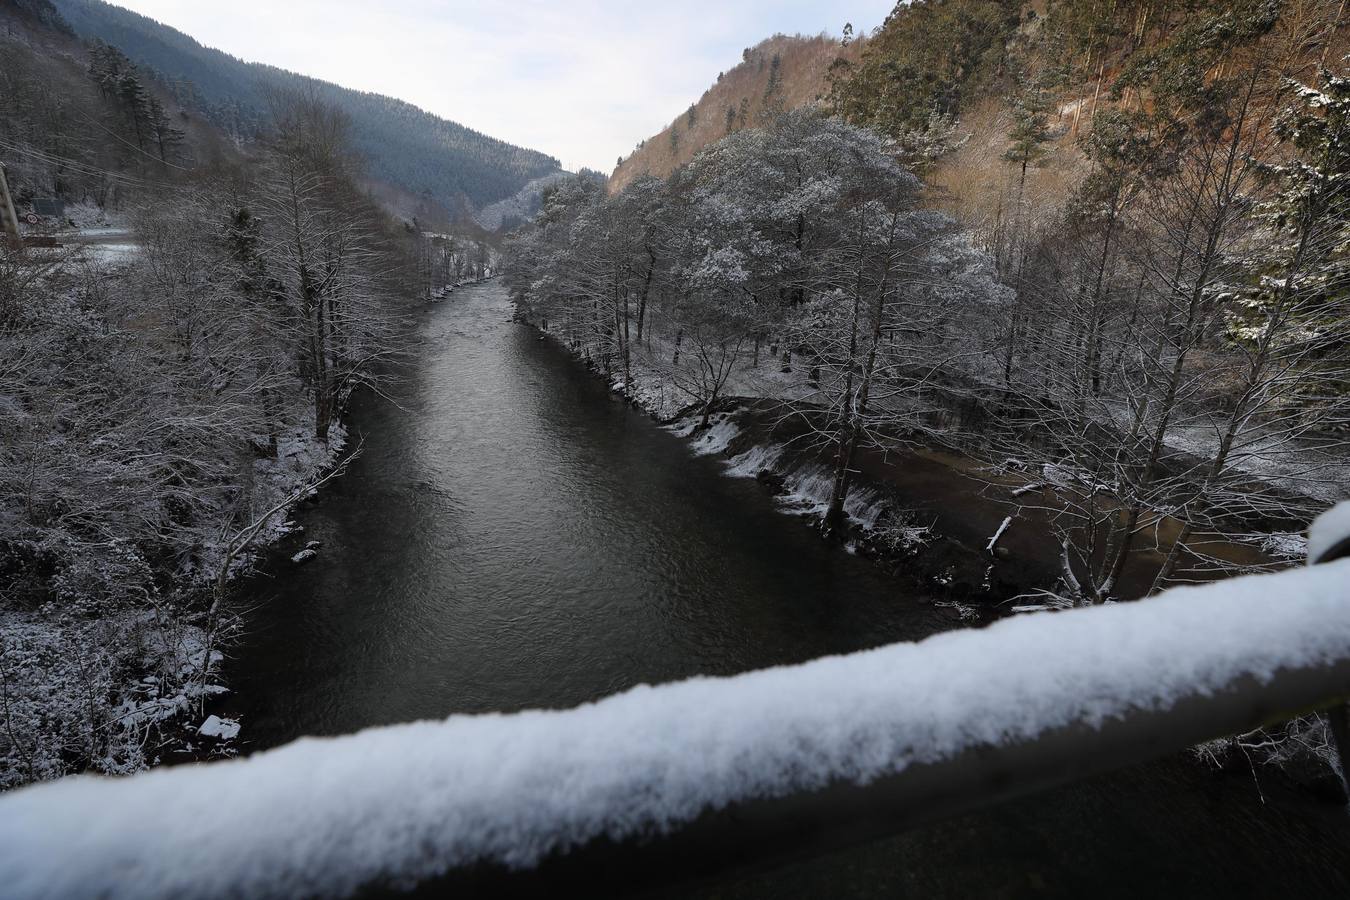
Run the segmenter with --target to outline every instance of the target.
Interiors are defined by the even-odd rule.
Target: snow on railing
[[[85,776],[32,786],[0,797],[0,894],[16,898],[350,895],[361,888],[410,886],[446,875],[561,866],[594,852],[633,859],[662,859],[681,869],[736,863],[748,853],[793,852],[807,835],[815,848],[891,832],[909,824],[1153,756],[1345,699],[1350,692],[1350,559],[1309,568],[1178,589],[1135,603],[1017,617],[990,626],[798,665],[633,690],[570,710],[470,716],[380,728],[334,739],[307,739],[241,760],[162,769],[122,780]],[[1350,505],[1321,521],[1310,544],[1320,552],[1348,546]]]

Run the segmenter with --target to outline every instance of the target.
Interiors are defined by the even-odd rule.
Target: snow
[[[1316,519],[1310,529],[1307,550],[1307,554],[1310,564],[1318,560],[1326,553],[1344,540],[1350,539],[1350,502],[1343,502],[1326,511]]]
[[[253,509],[264,510],[289,496],[338,462],[347,444],[347,428],[340,422],[334,422],[330,427],[327,443],[314,437],[312,426],[305,424],[294,425],[278,436],[276,457],[258,459],[254,464]],[[269,545],[302,528],[285,514],[279,513],[267,522],[255,539],[255,548]],[[208,575],[216,571],[222,550],[218,543],[205,548],[203,568]],[[256,550],[252,550],[238,557],[230,568],[233,575],[245,571],[253,564]],[[314,555],[304,556],[305,551],[315,551],[321,542],[309,541],[301,552],[292,557],[292,561],[298,563],[306,561]]]
[[[1014,516],[1006,516],[988,542],[986,548],[987,552],[993,553],[998,542],[1013,521]]]
[[[199,628],[163,617],[154,611],[130,609],[108,613],[96,618],[68,615],[54,618],[41,612],[0,610],[0,670],[4,670],[3,735],[0,739],[0,791],[34,779],[53,779],[69,770],[69,747],[83,745],[92,732],[102,738],[93,766],[99,771],[127,775],[153,762],[158,747],[148,739],[157,726],[189,712],[203,695],[218,695],[226,689],[209,681],[223,658],[219,652],[205,653],[205,635]],[[105,702],[90,705],[89,696],[103,697]]]
[[[198,734],[207,737],[211,737],[224,740],[231,740],[238,736],[240,725],[237,721],[226,718],[221,718],[213,714],[207,717],[198,729]]]
[[[958,630],[924,640],[727,678],[700,678],[658,687],[645,686],[572,710],[467,716],[380,728],[341,738],[307,739],[247,759],[163,769],[121,780],[82,776],[27,787],[0,797],[0,880],[9,898],[349,895],[377,878],[403,884],[484,859],[525,868],[548,854],[604,835],[617,839],[671,829],[732,802],[814,789],[835,781],[862,783],[978,747],[1021,741],[1073,723],[1094,727],[1137,710],[1165,710],[1185,698],[1208,696],[1249,675],[1265,683],[1280,669],[1326,665],[1350,657],[1349,561],[1174,590],[1144,601],[1012,618],[980,630]]]
[[[1300,533],[1288,532],[1276,532],[1268,534],[1257,535],[1252,542],[1258,544],[1264,552],[1278,559],[1302,560],[1307,558],[1308,539]]]

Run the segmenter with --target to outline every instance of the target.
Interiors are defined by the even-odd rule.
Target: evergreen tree
[[[168,164],[171,156],[176,155],[184,140],[184,132],[174,127],[166,111],[158,98],[151,94],[147,98],[144,112],[149,139],[153,144],[162,163]]]
[[[1286,89],[1291,101],[1275,127],[1276,134],[1292,151],[1290,159],[1264,168],[1275,190],[1273,198],[1259,208],[1257,215],[1270,234],[1270,241],[1246,261],[1251,283],[1237,292],[1235,310],[1230,319],[1230,338],[1246,346],[1257,347],[1277,332],[1285,343],[1316,346],[1316,352],[1302,355],[1300,367],[1334,375],[1304,379],[1307,401],[1317,407],[1340,403],[1350,391],[1350,385],[1342,382],[1344,366],[1350,359],[1350,78],[1323,68],[1315,87],[1290,80]]]
[[[781,58],[779,54],[775,53],[771,61],[769,75],[763,97],[766,104],[770,104],[780,91],[782,83]]]
[[[832,72],[832,105],[836,113],[853,123],[870,126],[890,137],[922,128],[933,113],[959,115],[963,99],[994,80],[1003,67],[1007,44],[1019,22],[1021,4],[1007,0],[916,0],[893,10],[878,33],[870,39],[859,63],[852,66],[840,61]]]
[[[1004,160],[1016,164],[1019,168],[1019,198],[1023,195],[1028,166],[1037,163],[1049,154],[1050,150],[1045,146],[1052,138],[1046,113],[1049,107],[1047,98],[1041,87],[1037,86],[1021,92],[1013,98],[1013,125],[1008,134],[1010,145],[1003,155]]]

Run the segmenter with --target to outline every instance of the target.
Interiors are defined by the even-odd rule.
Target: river
[[[803,521],[784,514],[757,481],[728,477],[718,458],[695,456],[684,442],[621,401],[563,350],[512,319],[504,288],[493,282],[456,292],[417,320],[412,351],[387,397],[357,397],[349,416],[364,452],[316,504],[298,514],[305,540],[322,541],[319,558],[301,568],[279,563],[250,584],[248,627],[228,666],[234,695],[226,708],[243,722],[247,750],[276,746],[301,736],[346,733],[370,726],[464,713],[570,706],[630,687],[702,674],[722,675],[919,637],[956,625],[953,613],[900,588],[871,563],[824,543]],[[1223,897],[1350,890],[1350,833],[1344,812],[1268,785],[1263,805],[1250,775],[1208,774],[1187,760],[1171,759],[1003,806],[856,850],[720,886],[710,896],[1000,896],[1174,894]]]

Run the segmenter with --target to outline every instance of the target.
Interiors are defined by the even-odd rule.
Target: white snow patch
[[[1255,540],[1265,552],[1277,558],[1301,560],[1307,558],[1308,540],[1303,534],[1291,532],[1278,532],[1256,536]]]
[[[343,897],[374,881],[412,881],[486,859],[525,868],[554,852],[603,836],[618,839],[670,829],[734,802],[820,788],[832,782],[861,783],[978,748],[1029,740],[1051,729],[1102,722],[1218,693],[1245,676],[1267,683],[1279,670],[1328,665],[1350,657],[1350,561],[1173,590],[1143,601],[1013,618],[980,630],[958,630],[924,640],[727,678],[698,678],[659,687],[644,686],[573,710],[481,715],[379,728],[340,738],[307,739],[242,760],[162,769],[123,780],[81,776],[34,785],[0,796],[0,882],[9,898],[276,896],[303,892]]]
[[[1342,541],[1350,538],[1350,502],[1342,502],[1319,516],[1311,526],[1307,547],[1307,554],[1310,564],[1321,557]]]
[[[1013,520],[1014,516],[1007,516],[1002,522],[988,542],[986,548],[987,552],[993,553],[999,540],[1011,524]]]
[[[240,729],[240,724],[235,720],[219,717],[213,714],[207,717],[198,729],[198,734],[207,737],[211,737],[224,740],[231,740],[238,736]]]
[[[691,419],[686,419],[674,423],[662,426],[666,430],[677,437],[686,438],[693,434],[697,426],[697,422]]]

